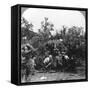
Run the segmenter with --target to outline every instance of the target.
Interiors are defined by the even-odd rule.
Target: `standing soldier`
[[[57,72],[58,70],[61,71],[62,69],[62,55],[58,50],[58,55],[55,57],[57,66]]]
[[[32,74],[30,75],[34,74],[35,68],[34,70],[35,62],[35,58],[34,55],[35,57],[34,53],[35,54],[32,49],[31,51],[31,48],[28,48],[30,47],[26,45],[28,44],[24,45],[22,48],[25,50],[23,51],[22,49],[22,56],[25,57],[24,62],[21,64],[25,66],[25,80],[28,80],[29,75]]]
[[[32,57],[34,58],[30,58],[27,64],[29,67],[31,76],[32,75],[34,75],[35,69],[35,64],[36,66],[35,61],[36,57]]]

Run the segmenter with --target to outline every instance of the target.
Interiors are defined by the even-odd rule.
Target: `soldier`
[[[33,57],[36,55],[34,55],[35,53],[28,47],[30,46],[24,45],[22,51],[21,49],[22,54],[22,58],[23,56],[25,58],[23,63],[22,64],[25,68],[25,80],[28,80],[29,75],[34,75],[35,67],[34,69],[35,63],[35,59],[37,58]],[[22,60],[23,62],[23,57]]]
[[[44,67],[46,71],[47,69],[52,63],[52,55],[49,55],[49,56],[45,58],[43,64],[44,62]]]
[[[62,52],[62,62],[63,66],[63,70],[64,72],[67,68],[69,58],[68,55],[65,54],[65,52]]]

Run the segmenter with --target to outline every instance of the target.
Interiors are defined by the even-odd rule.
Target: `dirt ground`
[[[83,74],[77,74],[71,73],[57,72],[50,72],[44,73],[40,72],[36,72],[35,75],[30,76],[32,75],[29,76],[27,81],[25,81],[24,77],[22,80],[22,82],[35,82],[49,81],[53,81],[56,80],[54,81],[66,80],[70,80],[81,79],[85,79],[85,75]]]

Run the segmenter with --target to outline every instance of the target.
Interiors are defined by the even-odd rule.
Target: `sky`
[[[62,27],[64,25],[69,28],[70,27],[74,26],[83,27],[85,32],[85,17],[80,11],[70,10],[59,10],[61,9],[57,10],[53,9],[48,9],[34,8],[30,8],[26,9],[22,14],[22,18],[23,16],[28,22],[33,24],[34,25],[33,30],[34,28],[34,32],[38,32],[38,28],[39,30],[41,26],[41,21],[45,20],[44,19],[44,17],[48,17],[49,19],[47,20],[54,24],[54,31],[50,32],[53,34],[57,33],[56,32],[57,29],[59,31]]]

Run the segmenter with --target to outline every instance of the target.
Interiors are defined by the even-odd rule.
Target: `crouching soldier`
[[[51,67],[50,67],[52,63],[52,55],[49,55],[48,57],[45,58],[43,64],[44,63],[44,68],[46,72],[48,72],[48,67],[51,70]],[[50,68],[49,67],[50,67]]]

